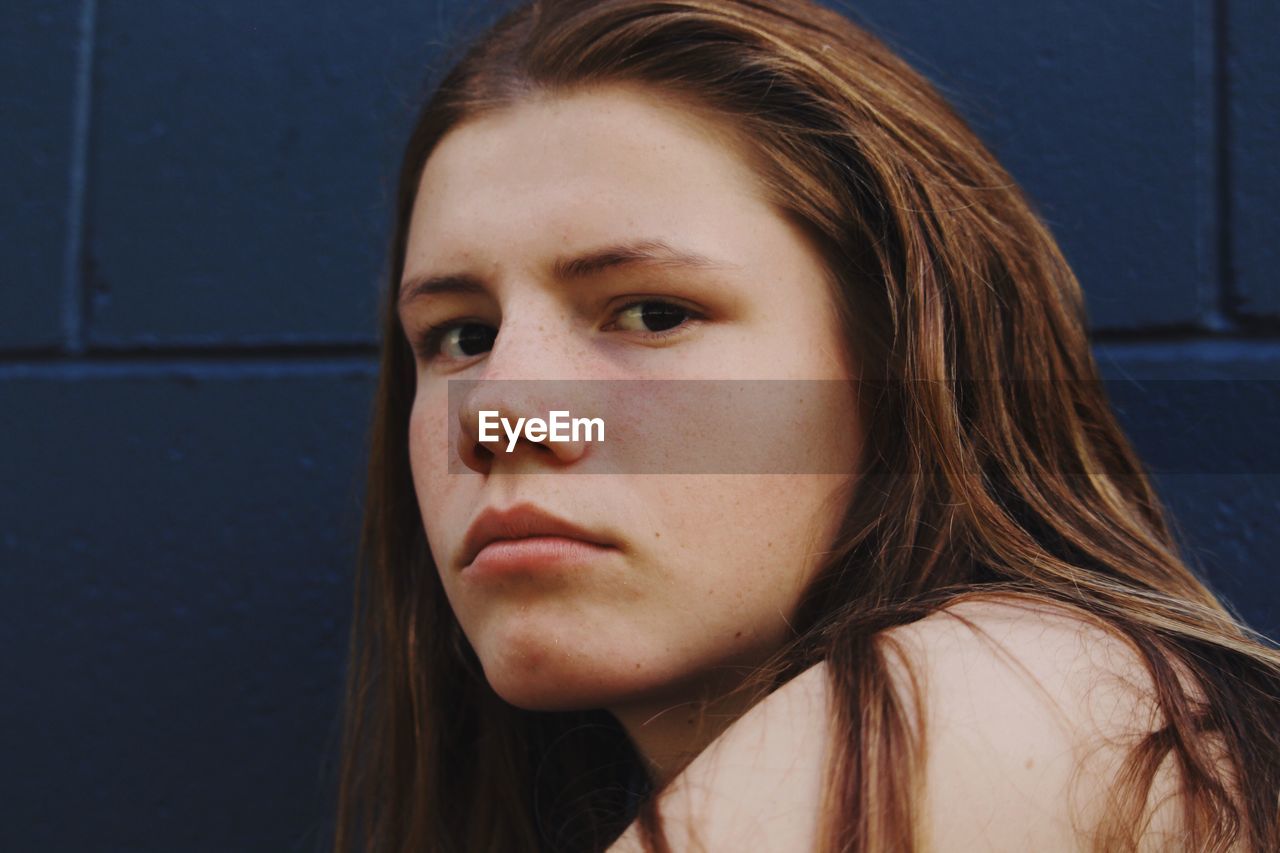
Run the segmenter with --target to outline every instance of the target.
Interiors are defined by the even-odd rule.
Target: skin
[[[477,451],[469,425],[481,408],[500,408],[506,416],[544,416],[574,382],[517,385],[494,380],[770,379],[849,380],[857,375],[844,347],[823,264],[803,234],[766,202],[756,177],[720,126],[634,88],[609,88],[534,98],[473,119],[447,133],[425,165],[410,223],[402,290],[428,276],[467,275],[474,284],[464,291],[432,292],[401,305],[401,323],[412,340],[428,327],[464,321],[497,332],[490,349],[461,348],[456,324],[437,349],[419,353],[409,446],[413,479],[427,535],[446,595],[495,692],[518,707],[541,710],[607,708],[623,724],[660,783],[747,710],[722,701],[724,692],[787,637],[787,620],[828,545],[855,477],[862,434],[853,391],[795,397],[785,406],[755,406],[777,414],[751,452],[808,455],[837,462],[842,473],[652,473],[592,467],[613,444],[521,442],[512,453]],[[530,503],[609,538],[617,548],[581,564],[481,578],[462,570],[464,533],[481,510]],[[618,383],[606,383],[610,431],[635,452],[673,450],[657,439],[670,433],[713,452],[718,423],[697,394],[659,393],[660,405]],[[553,261],[636,240],[661,241],[713,261],[701,268],[631,264],[572,281],[553,276]],[[670,301],[691,313],[675,329],[655,338],[632,306],[641,299]],[[449,380],[482,380],[451,400]],[[710,712],[706,729],[691,724],[700,703]]]

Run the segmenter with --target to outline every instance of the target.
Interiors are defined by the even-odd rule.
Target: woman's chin
[[[620,691],[606,688],[600,683],[599,672],[592,674],[575,667],[548,667],[535,671],[513,671],[503,668],[486,668],[485,672],[489,685],[500,698],[516,707],[532,711],[559,711],[582,710],[608,707],[618,699]]]
[[[638,660],[566,649],[554,644],[539,645],[524,643],[517,648],[485,649],[479,656],[488,683],[498,696],[513,706],[532,711],[557,711],[580,710],[608,707],[653,687],[640,676],[643,668]]]

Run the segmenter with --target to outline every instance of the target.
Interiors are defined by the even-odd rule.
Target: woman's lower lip
[[[555,536],[539,536],[495,541],[482,548],[472,562],[463,568],[463,574],[474,576],[487,576],[529,572],[536,572],[585,564],[599,559],[618,549],[567,537]]]

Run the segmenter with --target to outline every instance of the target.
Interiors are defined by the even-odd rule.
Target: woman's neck
[[[694,698],[679,698],[673,694],[643,700],[623,706],[614,707],[609,710],[624,728],[642,759],[650,779],[657,788],[667,783],[750,708],[750,696],[729,693],[737,684],[736,680],[724,679],[714,684],[703,683],[690,693]]]

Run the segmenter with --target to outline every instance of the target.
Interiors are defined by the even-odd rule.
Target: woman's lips
[[[463,568],[463,573],[472,577],[501,576],[521,573],[546,571],[559,568],[584,565],[605,557],[619,549],[563,536],[532,536],[523,538],[495,540],[483,547],[472,562]]]
[[[546,570],[557,566],[586,563],[619,550],[614,540],[607,535],[588,529],[556,516],[533,504],[522,503],[503,509],[487,506],[474,520],[464,537],[459,562],[460,569],[467,574],[507,574],[520,571]]]

